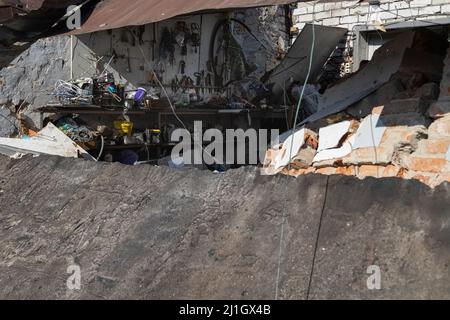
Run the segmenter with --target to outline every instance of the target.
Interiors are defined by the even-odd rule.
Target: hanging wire
[[[285,231],[285,227],[287,219],[287,203],[289,198],[288,193],[288,180],[286,177],[285,182],[285,187],[284,189],[285,199],[282,212],[282,220],[280,228],[279,239],[278,259],[276,276],[275,291],[275,300],[279,300],[279,295],[281,278],[281,274],[283,255],[283,251]],[[316,5],[320,0],[313,2],[313,14],[312,35],[312,39],[308,71],[305,80],[300,96],[297,106],[294,121],[291,132],[291,136],[295,135],[298,120],[298,116],[300,112],[301,106],[305,92],[306,85],[308,84],[312,69],[312,64],[314,55],[315,45],[315,27],[314,22]],[[293,149],[293,143],[291,143],[289,154],[289,159],[288,170],[290,171],[292,166],[291,165],[290,159],[292,159]]]

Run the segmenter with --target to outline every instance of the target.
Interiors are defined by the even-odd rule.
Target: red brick
[[[432,118],[441,118],[445,116],[446,114],[450,113],[450,102],[446,101],[439,101],[432,104],[428,111],[428,116],[430,116]]]
[[[431,179],[433,179],[429,176],[422,175],[418,174],[420,175],[416,175],[411,178],[417,180],[418,180],[425,184],[430,185],[431,183]]]
[[[425,140],[420,141],[419,143],[419,147],[418,152],[423,153],[435,155],[438,154],[445,155],[447,152],[449,148],[450,144],[450,138],[443,139]]]
[[[388,165],[384,170],[382,174],[383,177],[401,177],[402,175],[402,169],[404,169],[400,167],[395,165]]]
[[[436,120],[430,125],[429,130],[429,138],[432,139],[440,139],[448,137],[450,137],[450,114],[447,114],[447,115],[441,118]]]
[[[386,167],[374,165],[363,165],[359,167],[359,176],[362,177],[381,177]]]
[[[308,174],[315,173],[316,169],[317,168],[311,167],[310,167],[306,169],[305,174]]]
[[[316,170],[315,172],[318,174],[327,175],[331,175],[336,174],[337,170],[337,168],[333,167],[324,167],[326,168],[321,168]]]

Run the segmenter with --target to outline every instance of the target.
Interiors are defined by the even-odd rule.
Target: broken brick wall
[[[317,136],[315,143],[309,143],[307,138],[299,151],[295,150],[290,161],[279,162],[279,155],[290,149],[288,139],[279,148],[275,148],[267,153],[264,174],[274,174],[280,172],[294,176],[312,173],[331,175],[335,174],[362,177],[397,177],[405,179],[416,179],[434,188],[450,179],[450,51],[447,40],[426,29],[409,33],[414,40],[408,45],[405,36],[401,35],[378,51],[378,56],[353,78],[346,79],[335,85],[332,92],[326,91],[319,101],[325,101],[325,107],[333,110],[305,126],[311,131],[304,136]],[[334,93],[338,92],[337,96],[341,101],[348,90],[352,91],[351,96],[356,96],[368,88],[356,86],[353,80],[357,77],[359,83],[364,83],[365,79],[381,81],[376,72],[370,72],[376,64],[388,67],[390,54],[381,54],[395,52],[395,44],[407,45],[397,69],[383,85],[368,95],[361,94],[362,99],[354,104],[351,98],[346,107],[335,109],[333,104],[326,105],[327,98],[332,98]]]

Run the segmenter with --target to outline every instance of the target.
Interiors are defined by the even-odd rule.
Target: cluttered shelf
[[[41,113],[64,113],[68,114],[72,113],[81,114],[94,114],[117,115],[124,114],[124,109],[116,106],[81,105],[60,106],[48,105],[48,106],[37,109],[36,112]],[[260,115],[268,115],[270,116],[278,114],[284,116],[286,110],[281,108],[279,109],[243,109],[221,108],[205,105],[198,106],[179,108],[176,109],[177,114],[217,114],[250,113],[255,116]],[[147,109],[136,109],[128,110],[125,114],[132,115],[140,115],[156,113],[164,113],[162,114],[172,113],[171,108],[149,108]]]

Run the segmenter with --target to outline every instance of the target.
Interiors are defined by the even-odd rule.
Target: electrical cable
[[[103,135],[100,135],[101,141],[101,148],[98,156],[96,160],[97,160],[98,162],[103,154],[104,148],[105,142],[104,144],[104,139]]]
[[[369,116],[370,121],[371,135],[373,145],[375,160],[375,165],[379,164],[378,163],[378,155],[377,148],[375,144],[374,130],[373,127],[373,115],[372,112]],[[380,32],[377,30],[379,36],[381,41],[381,45],[383,45],[384,44],[384,40]],[[378,179],[380,175],[379,172],[379,168],[377,165],[377,177]],[[369,24],[369,13],[367,20],[367,24]],[[352,147],[352,152],[353,150],[353,145]]]
[[[285,186],[284,191],[285,195],[285,199],[282,212],[282,220],[280,228],[279,242],[278,259],[276,279],[275,288],[275,300],[279,300],[279,294],[281,275],[281,269],[282,265],[284,237],[285,231],[285,226],[287,219],[287,202],[289,197],[288,194],[288,178],[286,178]],[[308,71],[300,96],[297,106],[294,121],[291,132],[291,136],[293,137],[296,131],[298,117],[303,99],[305,92],[306,85],[308,84],[312,69],[313,58],[315,50],[315,27],[314,23],[316,3],[320,0],[313,2],[313,13],[312,36],[312,42],[311,46],[309,66]],[[290,159],[292,159],[293,149],[293,143],[291,143],[289,154],[289,159],[288,170],[290,171],[292,166],[291,165]]]
[[[92,95],[85,94],[83,89],[79,87],[72,83],[62,80],[58,80],[55,85],[55,96],[63,100],[70,102],[78,102],[89,103],[92,98]]]

